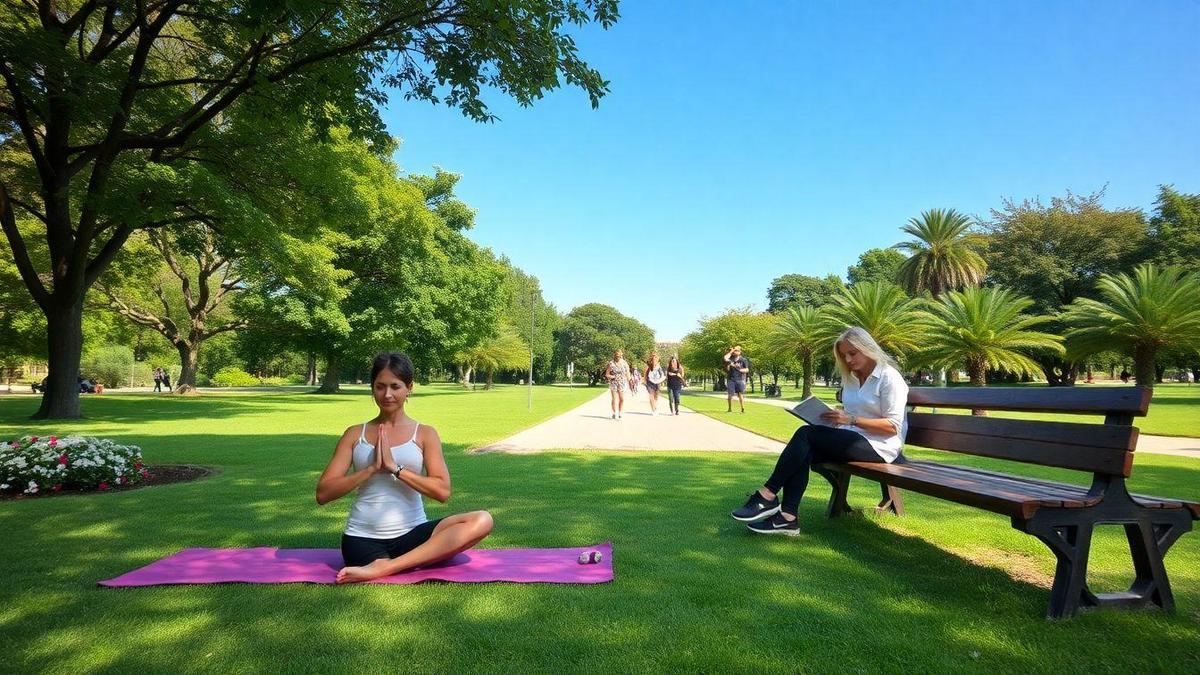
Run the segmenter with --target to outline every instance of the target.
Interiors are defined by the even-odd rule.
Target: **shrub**
[[[292,374],[284,377],[285,384],[292,385],[303,385],[307,384],[307,380],[306,376],[296,374]]]
[[[90,378],[109,387],[118,387],[128,383],[134,363],[134,353],[129,347],[118,345],[104,345],[89,352],[81,362],[80,370],[83,376]]]
[[[137,446],[116,444],[112,440],[74,436],[64,438],[27,436],[8,443],[0,442],[0,492],[32,494],[49,491],[56,492],[64,488],[106,490],[113,487],[137,483],[149,474],[143,465],[141,451]]]
[[[213,387],[244,387],[257,386],[259,383],[259,379],[252,375],[238,368],[232,366],[228,366],[219,370],[213,377],[211,382]]]

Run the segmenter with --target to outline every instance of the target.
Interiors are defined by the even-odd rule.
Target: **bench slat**
[[[1064,387],[1042,388],[1007,387],[914,387],[909,390],[908,401],[909,406],[960,408],[975,408],[998,410],[1129,416],[1145,416],[1153,391],[1143,387]]]
[[[1045,422],[945,414],[909,413],[909,428],[905,441],[910,444],[935,449],[1077,470],[1124,476],[1130,475],[1137,438],[1137,429],[1131,426]]]

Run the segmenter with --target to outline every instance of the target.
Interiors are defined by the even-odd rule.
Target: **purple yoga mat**
[[[340,552],[335,549],[282,549],[262,547],[245,549],[221,549],[195,548],[187,549],[112,579],[98,582],[101,587],[125,587],[177,584],[242,583],[291,583],[300,582],[333,584],[337,573],[344,565]],[[374,580],[367,583],[412,584],[430,580],[467,583],[492,582],[589,584],[609,582],[614,578],[611,541],[596,546],[575,548],[483,549],[467,551],[436,565]],[[598,564],[578,564],[580,552],[598,550],[604,558]]]

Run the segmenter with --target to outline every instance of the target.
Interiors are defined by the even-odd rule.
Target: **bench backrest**
[[[1129,476],[1139,431],[1131,425],[1133,417],[1146,415],[1152,390],[1137,387],[1081,388],[933,388],[915,387],[909,390],[908,405],[921,407],[1105,415],[1105,424],[1096,424],[1007,419],[997,417],[910,412],[907,443],[928,448],[1112,475]]]

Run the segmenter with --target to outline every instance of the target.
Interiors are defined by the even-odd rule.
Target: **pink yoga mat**
[[[344,566],[340,551],[333,549],[282,549],[263,547],[244,549],[221,549],[195,548],[187,549],[115,578],[98,582],[101,587],[124,587],[178,584],[241,583],[335,583],[336,572]],[[495,582],[591,584],[608,582],[613,579],[612,546],[609,541],[595,546],[576,548],[484,549],[467,551],[437,565],[378,579],[367,583],[412,584],[431,580],[466,583]],[[578,564],[579,553],[592,550],[601,551],[602,562],[594,564]]]

